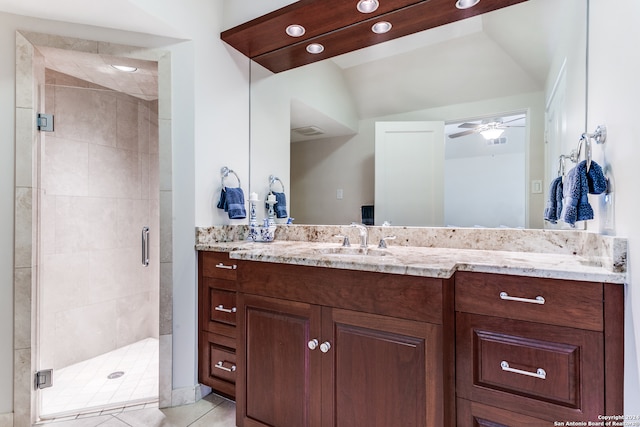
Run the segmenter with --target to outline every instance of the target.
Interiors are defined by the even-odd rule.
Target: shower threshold
[[[157,403],[159,390],[158,385],[159,368],[158,361],[159,353],[158,338],[147,338],[137,342],[98,356],[54,371],[53,387],[41,390],[40,418],[44,420],[93,413],[139,405]]]

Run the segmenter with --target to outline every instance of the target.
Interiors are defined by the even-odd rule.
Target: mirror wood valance
[[[373,13],[365,14],[358,12],[356,8],[357,0],[302,0],[225,31],[221,33],[221,39],[249,58],[275,73],[284,71],[421,31],[520,3],[527,0],[482,0],[474,7],[467,9],[456,9],[455,0],[380,0],[380,7]],[[389,21],[393,28],[385,34],[377,34],[371,31],[372,24],[380,21]],[[306,30],[303,36],[294,38],[287,35],[285,31],[290,24],[302,25]],[[305,48],[311,43],[321,43],[324,47],[324,52],[317,54],[309,54]]]

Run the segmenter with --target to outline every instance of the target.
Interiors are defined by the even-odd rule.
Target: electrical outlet
[[[339,200],[343,199],[343,189],[337,189],[336,194],[336,198]]]

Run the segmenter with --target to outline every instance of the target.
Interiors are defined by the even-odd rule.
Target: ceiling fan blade
[[[466,131],[460,132],[453,134],[448,135],[450,139],[451,138],[455,138],[471,134],[476,133],[478,132],[475,130],[468,130]]]
[[[484,125],[480,124],[470,123],[463,123],[458,126],[460,128],[471,128],[473,129]]]

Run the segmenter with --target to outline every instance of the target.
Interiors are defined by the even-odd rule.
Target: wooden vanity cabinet
[[[453,299],[446,281],[428,278],[245,261],[240,262],[238,312],[239,344],[238,348],[237,423],[239,427],[369,426],[374,427],[404,426],[433,427],[455,425],[453,382]]]
[[[198,256],[198,334],[199,338],[198,353],[198,370],[199,382],[210,387],[218,393],[235,399],[235,386],[237,373],[236,352],[236,327],[237,305],[236,296],[237,262],[229,259],[228,253],[201,251]]]
[[[458,272],[455,277],[456,339],[456,383],[458,426],[465,427],[489,426],[551,426],[556,421],[598,421],[600,415],[622,415],[623,341],[623,287],[619,285],[476,273]]]

